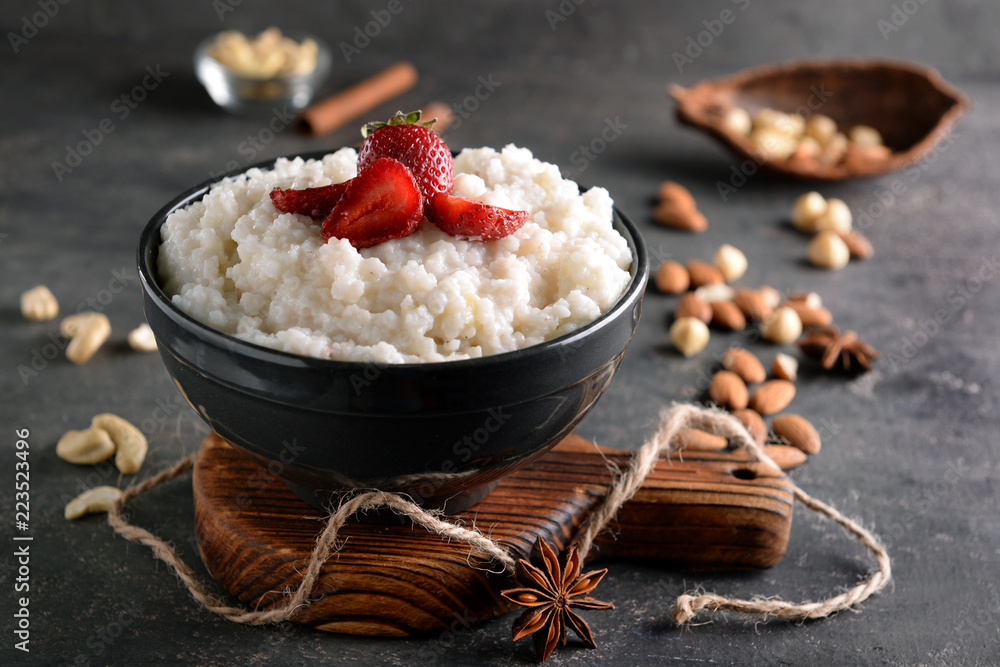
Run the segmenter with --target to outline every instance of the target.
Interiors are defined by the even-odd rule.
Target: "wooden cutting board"
[[[639,560],[689,568],[763,568],[777,564],[786,549],[792,519],[793,497],[788,478],[771,474],[739,452],[689,452],[661,460],[637,493],[596,541],[589,563],[598,559]],[[327,560],[309,603],[292,620],[326,631],[355,634],[404,636],[443,632],[460,621],[466,627],[511,611],[498,592],[512,585],[508,576],[493,574],[464,543],[448,542],[414,525],[380,525],[350,521],[338,535],[342,547]],[[247,606],[262,609],[277,604],[288,591],[296,590],[326,516],[300,499],[283,483],[213,434],[204,440],[193,478],[197,537],[205,564],[218,583]],[[626,467],[630,453],[597,446],[572,434],[538,460],[504,478],[486,500],[451,518],[479,528],[518,557],[528,557],[537,537],[547,539],[558,552],[567,546],[590,511],[602,500],[614,476],[608,464]]]

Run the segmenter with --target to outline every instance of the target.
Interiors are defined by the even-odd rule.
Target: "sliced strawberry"
[[[417,182],[408,168],[398,161],[390,158],[382,158],[375,161],[351,181],[342,197],[330,214],[323,222],[322,231],[324,238],[347,238],[355,248],[369,247],[385,241],[406,236],[414,232],[423,218],[423,200]]]
[[[275,188],[271,191],[270,197],[275,207],[282,212],[306,215],[317,221],[321,221],[328,217],[347,189],[351,180],[341,183],[299,190]]]
[[[528,218],[526,211],[504,209],[466,198],[445,194],[436,194],[427,205],[426,216],[442,230],[449,234],[473,240],[495,240],[505,237],[521,228]]]
[[[365,140],[358,154],[358,171],[362,171],[379,158],[388,157],[398,160],[410,169],[417,181],[426,200],[438,193],[449,193],[453,184],[453,161],[451,153],[444,141],[432,128],[434,121],[420,122],[421,112],[417,111],[406,115],[399,113],[386,123],[370,123],[361,130]]]

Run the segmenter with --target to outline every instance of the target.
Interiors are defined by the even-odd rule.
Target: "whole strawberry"
[[[413,174],[425,199],[430,200],[436,193],[450,193],[453,185],[453,161],[451,153],[444,141],[432,128],[434,121],[420,122],[421,112],[417,111],[405,115],[400,111],[386,123],[370,123],[361,128],[365,139],[358,156],[358,172],[362,172],[379,158],[392,158],[404,164]]]

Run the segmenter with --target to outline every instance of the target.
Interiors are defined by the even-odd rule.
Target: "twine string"
[[[475,528],[469,528],[443,518],[441,512],[424,509],[403,495],[375,490],[355,493],[344,498],[336,509],[332,511],[316,541],[300,584],[282,603],[266,610],[249,610],[228,605],[210,592],[168,543],[146,530],[130,523],[123,514],[128,503],[160,485],[183,475],[193,468],[198,456],[197,451],[181,459],[177,464],[126,490],[109,512],[108,520],[113,529],[124,538],[150,547],[155,557],[167,564],[183,582],[193,597],[209,610],[234,622],[255,625],[290,620],[306,605],[327,558],[335,551],[338,532],[355,513],[386,507],[443,538],[461,541],[503,566],[503,571],[513,573],[516,561],[507,550]],[[576,540],[582,561],[588,555],[594,540],[623,506],[639,489],[662,455],[679,452],[677,435],[682,429],[693,428],[724,437],[731,443],[746,450],[759,463],[780,473],[780,469],[753,439],[739,420],[722,410],[688,405],[676,405],[664,413],[659,426],[652,436],[631,459],[629,466],[611,486],[607,494],[582,527]],[[822,618],[839,611],[853,608],[886,587],[891,579],[891,563],[887,552],[877,536],[833,507],[811,496],[792,483],[794,497],[811,510],[837,523],[875,556],[878,567],[868,578],[845,592],[816,602],[791,603],[777,599],[741,600],[710,593],[682,594],[676,600],[672,616],[680,624],[686,624],[701,611],[729,611],[766,618],[799,619]]]

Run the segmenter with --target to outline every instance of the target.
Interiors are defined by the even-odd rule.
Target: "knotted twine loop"
[[[359,492],[343,499],[337,509],[331,512],[310,556],[308,567],[298,588],[282,604],[267,610],[249,610],[230,606],[210,593],[168,543],[142,528],[130,524],[123,515],[129,502],[150,490],[191,470],[199,456],[196,451],[155,476],[125,490],[122,497],[109,511],[108,522],[117,533],[129,540],[149,546],[156,557],[168,565],[182,581],[194,598],[209,610],[234,622],[255,625],[289,620],[305,605],[326,561],[335,549],[338,530],[357,512],[387,507],[442,537],[462,541],[501,564],[506,573],[514,572],[515,559],[499,544],[478,531],[441,518],[441,513],[422,508],[400,494],[377,491]],[[629,467],[610,488],[608,494],[583,526],[577,540],[581,561],[585,560],[595,538],[615,516],[618,511],[638,490],[662,454],[681,451],[676,442],[678,433],[685,428],[694,428],[725,437],[729,442],[747,450],[754,459],[780,472],[780,468],[764,452],[735,417],[719,409],[676,404],[666,411],[656,432],[632,458]],[[811,497],[792,482],[794,497],[814,511],[833,520],[875,555],[879,568],[868,579],[839,595],[820,601],[795,604],[773,599],[740,600],[712,594],[683,594],[677,598],[673,615],[678,624],[687,624],[700,610],[733,611],[765,618],[802,619],[820,618],[853,607],[886,587],[892,577],[889,555],[875,535],[831,506]]]
[[[746,450],[757,461],[780,472],[780,467],[763,451],[738,419],[721,409],[676,404],[665,412],[655,433],[632,458],[629,466],[609,492],[604,501],[590,516],[577,539],[582,560],[588,554],[595,538],[628,500],[636,493],[663,453],[680,452],[677,435],[684,429],[693,428],[724,437],[728,442]],[[885,588],[891,579],[891,563],[887,552],[878,537],[828,504],[814,498],[790,481],[795,498],[815,512],[834,521],[872,552],[879,567],[869,578],[843,593],[818,602],[790,603],[780,600],[759,598],[752,600],[731,599],[714,594],[683,594],[677,598],[673,614],[675,621],[682,625],[688,623],[701,609],[733,611],[765,618],[772,616],[787,619],[811,619],[825,617],[835,612],[851,608]]]

